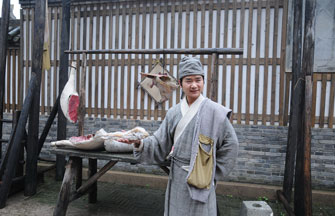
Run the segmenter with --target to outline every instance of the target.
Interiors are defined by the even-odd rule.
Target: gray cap
[[[200,75],[204,76],[204,72],[202,68],[202,65],[199,59],[200,58],[186,56],[182,58],[179,64],[179,80],[186,76],[193,75]]]

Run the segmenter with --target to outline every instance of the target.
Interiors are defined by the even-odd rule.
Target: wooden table
[[[53,214],[56,216],[62,215],[66,215],[66,213],[69,203],[79,198],[88,192],[89,194],[89,203],[96,203],[97,199],[97,180],[111,168],[119,161],[134,164],[138,163],[137,162],[132,153],[111,153],[104,151],[89,151],[79,150],[60,148],[53,148],[49,151],[55,154],[67,156],[69,157],[60,191],[58,197],[57,204]],[[89,158],[89,178],[83,185],[81,177],[82,169],[80,165],[83,158]],[[97,159],[102,160],[107,160],[110,161],[97,172]],[[161,164],[160,167],[167,173],[169,173],[169,169],[166,167],[167,163],[165,164]],[[71,186],[76,178],[76,185],[75,189]]]

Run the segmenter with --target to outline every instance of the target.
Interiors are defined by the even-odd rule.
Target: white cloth
[[[181,112],[183,117],[182,118],[179,122],[175,131],[174,138],[174,143],[176,143],[176,142],[188,124],[196,114],[197,113],[200,106],[200,105],[205,98],[204,98],[201,93],[200,96],[189,106],[187,102],[186,98],[185,96],[181,102]]]

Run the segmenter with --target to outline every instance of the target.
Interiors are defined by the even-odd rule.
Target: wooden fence
[[[285,71],[285,65],[288,0],[250,1],[239,0],[181,1],[164,1],[74,2],[71,7],[71,27],[70,49],[144,49],[167,48],[244,48],[244,54],[240,56],[229,55],[219,56],[218,102],[234,110],[233,121],[238,124],[288,125],[291,73]],[[149,72],[154,63],[161,58],[165,58],[165,68],[177,78],[178,64],[182,55],[141,55],[137,54],[121,55],[94,54],[87,57],[86,107],[88,116],[160,120],[164,117],[167,109],[180,101],[180,90],[176,91],[171,99],[164,104],[158,105],[137,85],[141,82],[140,72]],[[59,47],[61,23],[61,8],[59,4],[49,4],[49,20],[51,44],[51,69],[43,74],[41,90],[41,114],[49,114],[58,94]],[[313,123],[321,127],[334,127],[334,74],[314,73],[313,97]],[[31,68],[31,46],[32,32],[33,8],[28,4],[23,6],[22,14],[22,64],[24,95],[27,89]],[[209,55],[200,56],[206,72],[206,84],[210,81],[211,59]],[[82,65],[82,55],[71,54],[68,59]],[[209,87],[205,86],[204,94],[209,95]],[[77,75],[77,84],[79,81],[81,70],[79,69]]]

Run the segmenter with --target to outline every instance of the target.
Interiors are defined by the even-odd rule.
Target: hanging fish
[[[64,87],[60,99],[60,105],[63,112],[65,116],[70,122],[75,123],[77,122],[78,114],[79,101],[79,97],[78,93],[75,88],[75,77],[76,63],[72,62],[68,81]]]

